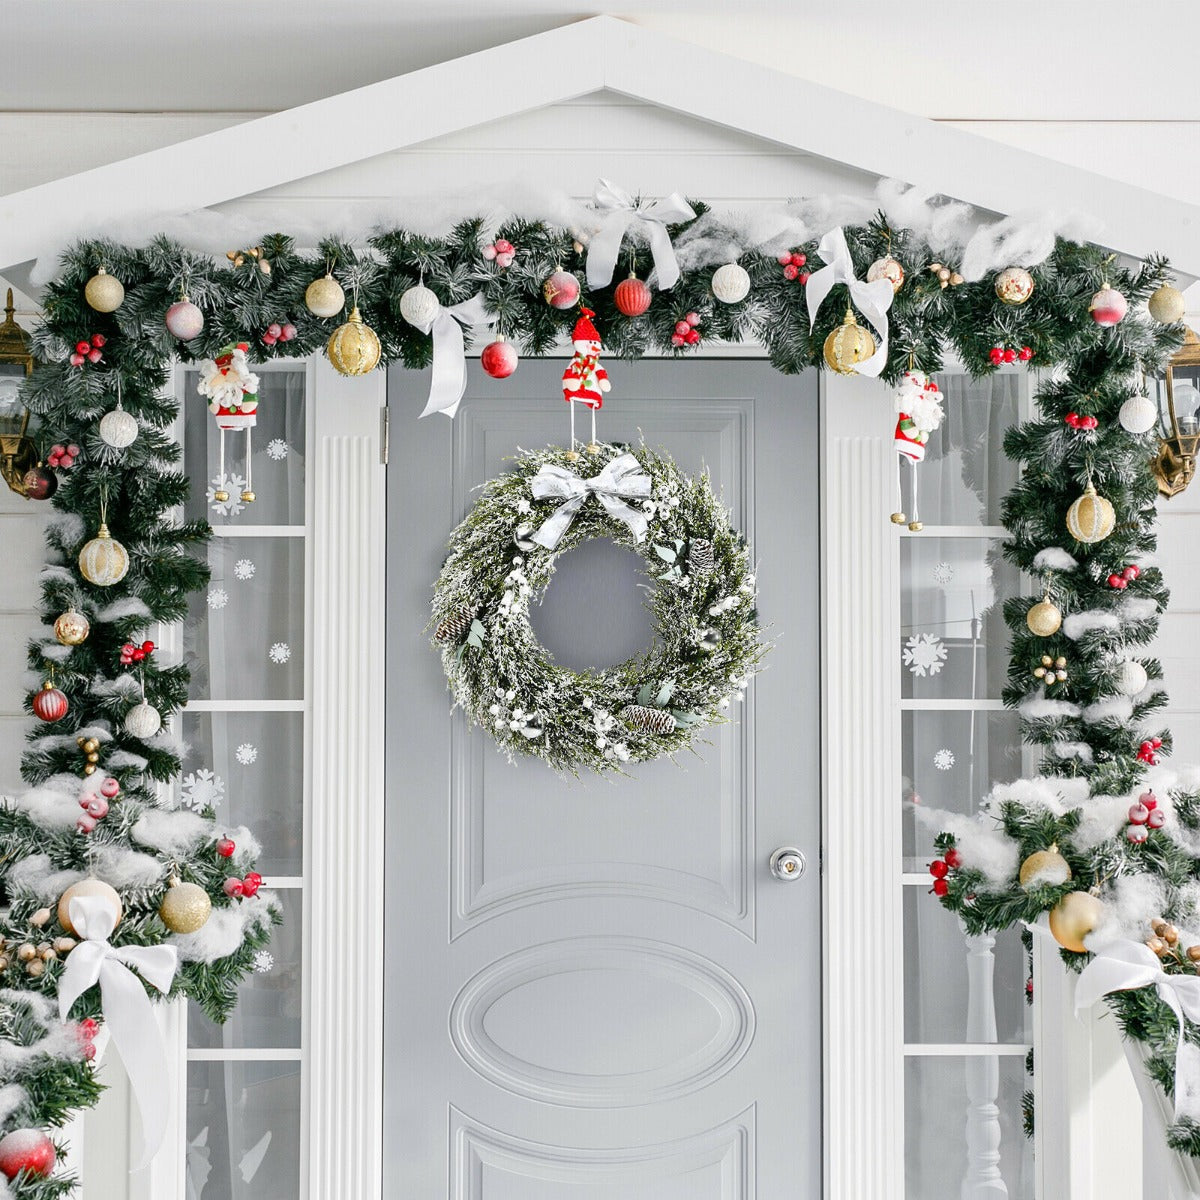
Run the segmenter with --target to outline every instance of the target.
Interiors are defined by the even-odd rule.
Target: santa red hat
[[[599,334],[591,319],[595,315],[594,311],[585,307],[581,309],[581,314],[574,327],[571,341],[602,341]]]

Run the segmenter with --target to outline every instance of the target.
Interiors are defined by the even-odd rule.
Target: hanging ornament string
[[[870,282],[859,281],[854,274],[854,267],[843,229],[839,227],[828,232],[819,243],[819,252],[826,265],[811,275],[806,286],[806,302],[812,328],[821,305],[835,285],[841,283],[847,285],[852,301],[880,337],[875,354],[856,365],[857,373],[869,377],[878,377],[886,366],[888,355],[888,327],[887,314],[895,295],[891,282],[885,278]]]
[[[678,191],[649,203],[637,203],[628,192],[602,177],[596,184],[594,195],[595,208],[601,216],[601,225],[588,243],[587,264],[587,280],[589,287],[595,289],[607,287],[612,282],[625,232],[634,221],[638,221],[648,236],[659,289],[671,289],[680,278],[680,270],[666,225],[695,219],[696,213]]]
[[[453,306],[440,306],[432,316],[415,324],[424,333],[433,333],[433,359],[429,396],[421,417],[440,412],[453,418],[465,392],[467,379],[464,334],[464,327],[490,324],[492,318],[487,311],[482,292]]]

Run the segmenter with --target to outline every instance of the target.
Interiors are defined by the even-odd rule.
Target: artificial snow
[[[76,575],[70,570],[64,567],[52,564],[46,564],[39,573],[39,581],[43,584],[54,582],[67,585],[73,590],[78,587]]]
[[[228,907],[214,907],[208,921],[200,930],[190,934],[170,935],[166,940],[177,947],[181,960],[210,963],[233,954],[245,939],[246,930],[255,925],[266,927],[270,922],[270,907],[276,902],[273,893],[260,891],[255,897],[238,900]]]
[[[1125,723],[1132,719],[1133,703],[1131,698],[1123,696],[1104,697],[1082,709],[1082,719],[1089,724],[1096,724],[1108,722]]]
[[[1071,702],[1052,699],[1044,696],[1034,696],[1026,699],[1018,706],[1018,712],[1027,719],[1032,720],[1051,718],[1064,719],[1078,717],[1081,711],[1079,706]]]
[[[93,859],[96,874],[119,891],[123,888],[143,888],[156,886],[164,880],[168,873],[168,866],[153,856],[129,850],[115,844],[101,844],[96,848]]]
[[[74,512],[57,511],[45,523],[46,536],[61,546],[77,545],[85,540],[87,533],[87,527],[82,516]]]
[[[1043,571],[1067,571],[1074,570],[1078,565],[1077,560],[1067,552],[1059,547],[1052,546],[1045,548],[1037,553],[1033,559],[1032,566],[1034,570]]]
[[[9,800],[9,806],[28,815],[34,822],[55,830],[69,830],[75,828],[80,815],[79,798],[83,791],[82,782],[79,778],[68,775],[57,775]]]
[[[1111,612],[1088,610],[1082,612],[1070,614],[1063,621],[1062,628],[1064,635],[1075,641],[1089,632],[1100,631],[1116,632],[1120,627],[1120,619]]]
[[[1050,747],[1050,751],[1058,758],[1062,760],[1075,759],[1086,765],[1090,765],[1093,760],[1093,752],[1091,746],[1083,742],[1062,741],[1053,743]]]
[[[1139,622],[1149,620],[1155,617],[1159,611],[1159,606],[1157,601],[1149,597],[1128,597],[1121,604],[1121,617],[1128,622]]]
[[[114,769],[128,769],[139,772],[144,771],[149,762],[146,758],[130,751],[118,750],[109,755],[107,759],[107,765]]]
[[[96,611],[97,620],[104,623],[111,623],[136,618],[149,622],[152,618],[152,613],[144,601],[135,596],[128,596],[115,601],[109,605]]]
[[[998,889],[1008,888],[1016,874],[1019,863],[1019,846],[997,825],[982,822],[972,815],[928,808],[919,805],[912,807],[918,823],[934,832],[946,831],[954,837],[956,847],[962,856],[963,866],[980,870],[989,883]]]
[[[41,901],[56,904],[63,891],[86,876],[86,872],[75,870],[54,870],[49,855],[35,854],[15,862],[8,872],[7,882],[12,892],[28,894]]]
[[[74,648],[69,645],[63,645],[54,640],[41,642],[38,648],[41,657],[47,660],[61,663],[70,656]]]
[[[213,836],[211,823],[194,813],[184,810],[171,810],[147,808],[131,830],[131,837],[140,844],[172,856],[182,856],[190,852],[198,843]]]

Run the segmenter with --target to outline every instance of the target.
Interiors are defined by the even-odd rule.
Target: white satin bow
[[[625,503],[625,499],[648,498],[651,490],[651,481],[634,455],[627,453],[612,460],[594,477],[586,480],[557,465],[544,464],[532,480],[532,491],[536,499],[561,498],[565,500],[534,534],[531,540],[552,551],[558,544],[589,495],[595,495],[610,516],[623,522],[632,532],[636,541],[644,540],[648,526],[648,516]]]
[[[483,295],[479,293],[467,300],[451,306],[441,306],[431,322],[416,326],[426,333],[432,332],[433,342],[432,372],[429,396],[421,417],[440,411],[453,418],[465,392],[467,377],[463,327],[490,323],[493,319],[486,310]]]
[[[856,366],[857,374],[869,377],[878,377],[886,365],[888,354],[888,324],[886,314],[895,296],[891,281],[883,279],[868,283],[855,278],[853,263],[843,230],[839,227],[827,232],[819,244],[818,251],[826,265],[811,275],[806,283],[806,298],[811,330],[821,305],[834,286],[839,283],[847,284],[852,302],[878,334],[877,350],[873,355]]]
[[[142,1159],[135,1170],[145,1166],[160,1148],[166,1131],[170,1100],[167,1085],[167,1059],[162,1037],[146,990],[130,968],[135,968],[146,981],[164,994],[169,992],[177,967],[177,950],[171,945],[113,947],[108,940],[116,926],[117,914],[109,901],[100,896],[78,896],[70,899],[69,918],[80,940],[66,959],[58,991],[60,1018],[65,1021],[76,999],[99,982],[103,1017],[126,1070],[142,1119],[144,1146]]]
[[[1193,975],[1172,975],[1165,972],[1157,955],[1144,944],[1119,937],[1097,949],[1092,960],[1080,974],[1076,983],[1075,1002],[1076,1011],[1090,1007],[1103,996],[1116,991],[1154,986],[1159,996],[1174,1012],[1179,1024],[1175,1069],[1175,1120],[1185,1117],[1200,1118],[1200,1049],[1187,1040],[1185,1033],[1185,1019],[1200,1023],[1200,977]]]
[[[641,221],[648,235],[659,289],[671,289],[681,274],[666,225],[693,219],[697,214],[678,192],[649,203],[636,204],[632,196],[618,186],[603,178],[597,182],[594,194],[595,207],[602,216],[601,227],[592,237],[588,247],[587,266],[587,283],[593,289],[606,287],[612,280],[625,232],[634,220]]]

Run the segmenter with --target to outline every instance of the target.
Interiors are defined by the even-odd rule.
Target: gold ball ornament
[[[994,286],[997,297],[1005,304],[1016,306],[1026,303],[1034,292],[1034,281],[1032,276],[1025,268],[1011,267],[999,273],[996,277]]]
[[[341,286],[328,271],[325,276],[311,282],[305,291],[305,303],[310,312],[321,318],[328,318],[338,315],[345,307],[345,293]]]
[[[328,358],[337,371],[346,376],[359,376],[368,373],[378,365],[381,355],[381,345],[378,337],[372,329],[364,323],[357,305],[354,305],[346,323],[338,327],[330,337],[327,347]]]
[[[1064,948],[1077,953],[1087,952],[1083,939],[1099,925],[1104,915],[1104,909],[1100,900],[1089,892],[1076,891],[1067,895],[1049,912],[1049,928],[1055,939]]]
[[[129,567],[129,556],[122,544],[112,538],[106,524],[101,523],[96,537],[85,544],[79,555],[79,568],[85,579],[97,586],[105,587],[114,585],[124,579]]]
[[[827,336],[824,345],[824,359],[829,368],[841,375],[857,375],[857,365],[870,358],[876,351],[875,341],[867,330],[858,325],[852,310],[848,309],[842,324]]]
[[[1116,519],[1114,508],[1108,500],[1098,495],[1093,485],[1089,483],[1084,493],[1069,508],[1066,518],[1067,528],[1076,541],[1087,544],[1097,543],[1110,536],[1115,527]]]
[[[1152,293],[1148,301],[1148,309],[1153,319],[1163,324],[1174,324],[1181,320],[1185,314],[1186,304],[1183,291],[1169,284],[1163,284]]]
[[[54,632],[56,639],[60,644],[68,646],[76,646],[82,644],[88,637],[90,630],[90,625],[86,617],[72,608],[55,619]]]
[[[58,922],[69,935],[78,935],[77,931],[69,921],[69,906],[71,899],[80,896],[96,896],[106,898],[117,912],[116,924],[119,924],[123,916],[123,910],[119,894],[112,886],[101,880],[93,878],[86,878],[69,887],[60,898],[57,908]]]
[[[121,281],[108,274],[104,268],[100,267],[95,276],[88,280],[84,293],[87,304],[94,310],[101,313],[111,313],[121,306],[125,296],[125,290]]]
[[[886,279],[891,283],[894,295],[899,291],[905,281],[905,274],[902,264],[894,258],[889,255],[875,261],[868,269],[866,278],[868,282],[874,282],[881,279]]]
[[[171,932],[182,934],[194,933],[205,925],[209,918],[211,910],[211,900],[207,892],[197,884],[183,882],[173,877],[159,911],[160,918]]]
[[[1051,845],[1048,849],[1033,852],[1022,862],[1019,872],[1019,883],[1024,890],[1039,886],[1059,886],[1073,877],[1069,865],[1059,851],[1056,845]]]
[[[1031,632],[1040,637],[1048,637],[1058,632],[1062,624],[1062,611],[1048,598],[1044,598],[1031,607],[1027,614],[1026,623]]]

